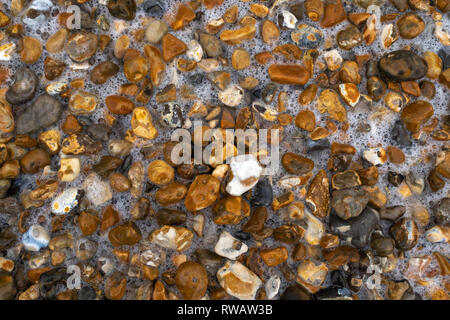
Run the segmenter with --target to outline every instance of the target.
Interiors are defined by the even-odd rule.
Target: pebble
[[[117,271],[112,274],[106,278],[104,291],[105,293],[105,297],[110,300],[121,300],[122,298],[125,294],[126,290],[127,280],[124,274],[120,272]],[[134,4],[134,0],[130,0],[133,2]]]
[[[201,264],[191,261],[186,261],[179,266],[176,273],[175,279],[175,283],[182,296],[186,300],[198,300],[202,299],[205,295],[208,287],[208,278],[206,270]]]
[[[247,25],[239,29],[231,30],[224,30],[220,35],[220,39],[224,42],[229,45],[237,45],[244,41],[253,39],[256,32],[256,29],[254,25]],[[266,35],[274,36],[275,29],[279,30],[274,23],[265,19],[266,26],[266,31],[271,33],[267,33]]]
[[[230,167],[233,174],[233,179],[227,184],[226,190],[229,194],[235,196],[239,196],[254,187],[257,183],[261,174],[263,169],[259,164],[255,156],[251,155],[242,155],[231,158],[230,163]]]
[[[335,234],[339,235],[340,238],[346,240],[351,240],[351,244],[357,248],[361,248],[365,247],[368,243],[372,232],[375,228],[378,223],[377,211],[368,207],[366,207],[360,215],[354,218],[347,220],[343,220],[334,215],[330,215],[330,225],[331,231]]]
[[[80,63],[84,62],[88,60],[96,53],[98,45],[98,39],[96,35],[92,33],[82,32],[77,32],[69,36],[66,43],[64,47],[65,51],[74,62]]]
[[[131,246],[139,242],[142,238],[141,232],[139,228],[133,221],[129,221],[115,227],[110,230],[108,234],[108,238],[112,245],[115,247],[126,245]],[[103,226],[103,221],[102,224]]]
[[[6,100],[10,103],[14,105],[22,104],[32,99],[38,87],[39,81],[37,77],[33,71],[25,67],[21,67],[15,72],[13,84],[9,88],[6,92]]]
[[[177,203],[184,199],[187,193],[187,189],[186,186],[178,182],[172,182],[162,187],[156,191],[155,196],[156,201],[162,205],[165,206]]]
[[[207,57],[211,58],[215,58],[221,56],[223,53],[222,45],[219,39],[216,37],[212,35],[205,33],[199,33],[199,38],[198,40],[203,50]],[[198,48],[197,51],[198,53]],[[188,53],[189,55],[189,50]]]
[[[22,243],[25,249],[29,251],[38,251],[43,248],[47,247],[50,241],[50,237],[46,229],[39,225],[32,225],[22,237]]]
[[[450,228],[446,226],[442,226],[438,225],[427,230],[424,234],[425,238],[430,242],[435,243],[446,243],[448,244],[450,237]]]
[[[323,18],[320,23],[320,26],[324,28],[330,28],[340,23],[346,19],[347,17],[345,10],[342,4],[341,0],[337,0],[332,2],[328,2],[324,7],[324,11]]]
[[[62,114],[62,104],[55,98],[47,94],[43,94],[38,97],[33,103],[32,105],[27,108],[25,112],[17,118],[16,125],[18,134],[25,134],[40,130],[41,129],[50,127],[60,119]]]
[[[109,12],[113,17],[129,21],[134,19],[136,15],[136,4],[135,0],[109,0],[107,4],[107,7]],[[147,11],[149,7],[149,5],[148,4],[147,7]]]
[[[424,52],[423,57],[426,62],[428,69],[426,76],[430,79],[438,79],[438,78],[442,71],[443,66],[442,59],[435,53],[431,51],[428,51]]]
[[[401,113],[401,118],[405,125],[408,130],[412,132],[417,132],[420,128],[423,123],[430,119],[434,112],[433,106],[429,102],[422,100],[417,100],[409,104],[404,107]]]
[[[193,233],[188,229],[183,227],[163,226],[163,227],[152,232],[149,236],[149,240],[158,245],[164,248],[175,250],[182,252],[190,247],[193,239]]]
[[[114,63],[111,61],[105,61],[100,63],[93,68],[91,73],[90,76],[91,81],[95,84],[102,84],[106,83],[109,79],[117,74],[119,70],[119,66]]]
[[[370,148],[363,153],[363,158],[375,166],[384,164],[387,160],[387,156],[386,152],[383,148],[379,147],[375,148]]]
[[[260,250],[260,254],[262,259],[267,266],[270,267],[274,267],[280,264],[285,262],[288,258],[288,250],[284,247],[276,247],[278,248],[270,249],[266,249]]]
[[[69,108],[73,115],[85,115],[94,112],[98,104],[98,99],[96,95],[86,91],[80,90],[76,90],[71,93],[69,101]]]
[[[41,55],[43,50],[40,41],[32,37],[26,36],[19,41],[19,50],[20,58],[24,63],[28,64],[32,64],[36,62],[37,62]]]
[[[38,148],[28,152],[24,155],[20,161],[21,167],[24,173],[33,174],[39,172],[41,169],[50,164],[51,159],[49,154],[45,150]]]
[[[241,70],[245,69],[250,66],[251,60],[249,53],[244,49],[239,48],[235,50],[234,51],[232,55],[232,64],[233,68],[237,70]]]
[[[238,299],[243,300],[255,300],[256,294],[259,288],[262,284],[261,280],[256,274],[239,262],[235,261],[227,261],[217,272],[217,278],[220,284],[228,294]]]
[[[86,178],[83,183],[83,188],[86,193],[86,197],[95,205],[98,206],[112,199],[112,193],[110,185],[108,182],[104,181],[95,173],[90,173]]]
[[[297,277],[296,281],[300,284],[306,287],[306,289],[312,293],[318,292],[320,285],[324,282],[326,277],[328,273],[328,269],[324,263],[320,262],[313,261],[309,259],[304,259],[300,264],[297,269]]]
[[[14,119],[11,106],[4,100],[0,98],[0,131],[2,134],[6,134],[10,133],[14,130],[15,126]]]
[[[165,185],[173,181],[175,172],[173,168],[163,160],[154,160],[154,161],[150,163],[147,169],[149,180],[153,183],[157,185]]]
[[[291,174],[303,175],[308,173],[312,171],[314,168],[314,161],[311,160],[307,158],[296,154],[291,152],[286,152],[282,157],[282,164],[286,171]]]
[[[318,0],[306,0],[304,3],[304,8],[308,17],[313,21],[318,21],[323,17],[324,11],[324,4],[322,1]]]
[[[143,57],[139,55],[127,58],[124,58],[124,64],[123,69],[125,76],[129,82],[137,82],[141,80],[147,75],[148,71],[148,67],[147,60]]]
[[[248,251],[248,246],[232,236],[229,232],[223,231],[220,235],[214,249],[215,253],[221,256],[231,260],[236,260],[240,256]]]
[[[421,17],[414,13],[406,13],[399,18],[397,22],[397,26],[401,37],[407,39],[412,39],[416,37],[422,33],[425,27],[425,23]]]
[[[369,196],[367,192],[361,189],[349,189],[347,190],[339,190],[333,191],[332,195],[331,204],[332,207],[340,218],[346,220],[356,217],[360,215],[367,205],[369,201]]]
[[[159,224],[162,225],[179,225],[185,223],[186,219],[186,213],[183,212],[179,210],[173,209],[168,209],[164,208],[159,210],[156,213],[156,218]]]
[[[400,250],[405,251],[410,250],[415,247],[418,241],[419,237],[419,232],[416,223],[411,219],[406,218],[402,218],[399,220],[390,227],[389,231],[395,241],[396,245]]]
[[[116,95],[111,95],[106,97],[105,102],[107,107],[111,113],[116,114],[121,114],[119,115],[127,114],[131,113],[135,107],[133,102],[130,100],[124,97]]]
[[[236,196],[227,196],[221,199],[213,205],[214,221],[217,224],[239,224],[241,220],[245,217],[249,216],[250,212],[250,208],[247,202],[240,197]]]
[[[346,121],[347,117],[347,113],[345,108],[339,100],[339,96],[337,92],[331,89],[326,89],[321,92],[319,98],[317,108],[321,114],[327,112],[330,116],[330,118],[337,121],[342,122]]]
[[[50,36],[46,42],[45,46],[46,50],[50,53],[57,53],[61,52],[64,48],[64,44],[66,40],[69,33],[67,29],[63,28],[62,28],[57,31],[51,36]]]
[[[244,91],[241,87],[237,85],[233,85],[220,92],[219,91],[218,97],[221,102],[227,106],[231,107],[235,107],[239,106],[241,102],[244,95]]]
[[[272,187],[267,179],[259,179],[258,183],[257,183],[253,189],[253,192],[252,197],[250,201],[253,207],[265,207],[271,204],[273,200],[273,192]]]
[[[188,48],[186,44],[182,41],[171,34],[169,33],[165,35],[164,35],[162,39],[162,55],[163,59],[167,62],[171,61],[174,58],[184,53]]]
[[[302,66],[298,65],[280,64],[272,64],[268,70],[270,78],[273,82],[284,84],[301,85],[305,85],[308,81],[310,77],[308,70]]]
[[[339,47],[345,50],[350,50],[358,46],[362,43],[363,37],[361,33],[357,27],[351,24],[348,25],[348,26],[338,32],[336,36],[336,41]]]
[[[65,215],[69,213],[78,205],[80,193],[78,189],[74,187],[66,189],[55,197],[51,204],[51,210],[53,214],[60,215]]]
[[[265,286],[265,290],[267,294],[267,299],[273,299],[279,292],[279,291],[281,284],[281,280],[279,276],[273,275],[266,281]]]
[[[383,74],[390,79],[396,81],[405,81],[416,80],[421,78],[425,76],[427,72],[427,66],[426,61],[416,54],[411,51],[407,50],[398,50],[386,54],[382,56],[378,63],[378,67]]]
[[[5,272],[1,271],[0,272],[0,299],[3,300],[10,300],[14,298],[17,292],[17,290],[14,279],[11,275]]]
[[[154,19],[154,20],[150,22],[146,29],[145,34],[145,40],[153,44],[155,44],[159,43],[164,35],[168,32],[168,28],[167,24],[163,21],[156,19]]]
[[[360,100],[360,94],[356,85],[352,83],[344,83],[339,85],[338,89],[340,94],[342,98],[349,106],[354,107],[357,105]]]
[[[330,211],[329,202],[330,198],[329,187],[329,181],[326,173],[324,170],[320,170],[313,179],[307,192],[306,197],[306,201],[312,208],[312,213],[317,217],[321,219],[327,217]]]
[[[153,120],[151,115],[149,111],[144,107],[138,107],[134,109],[133,108],[133,112],[131,120],[131,125],[134,135],[150,140],[155,139],[158,135],[158,131],[153,124]]]

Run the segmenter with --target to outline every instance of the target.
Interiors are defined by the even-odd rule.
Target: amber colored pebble
[[[274,267],[284,262],[288,259],[288,250],[284,247],[277,247],[279,248],[269,249],[264,249],[260,251],[260,255],[265,264],[269,267]]]
[[[414,96],[418,98],[421,94],[421,90],[418,83],[415,81],[404,81],[402,82],[401,83],[401,87],[404,92]]]
[[[81,231],[82,231],[83,235],[88,236],[92,234],[96,231],[100,221],[98,217],[92,214],[85,211],[82,211],[78,219]]]
[[[103,232],[105,231],[116,224],[120,221],[120,217],[119,212],[115,210],[112,206],[107,206],[103,211],[102,219],[100,228]]]
[[[162,55],[163,59],[167,62],[170,61],[177,56],[182,54],[187,50],[187,46],[184,42],[172,35],[172,34],[169,33],[165,35],[164,36],[162,40]]]
[[[315,116],[313,112],[309,110],[301,110],[297,115],[295,119],[295,124],[297,127],[305,130],[311,132],[314,130],[316,122],[315,120]]]
[[[255,58],[258,63],[264,65],[268,63],[270,61],[274,59],[273,55],[269,52],[268,51],[264,51],[255,55]]]
[[[405,156],[402,150],[399,149],[393,146],[388,146],[387,148],[388,158],[389,156],[389,161],[396,164],[400,164],[404,162],[405,160]]]

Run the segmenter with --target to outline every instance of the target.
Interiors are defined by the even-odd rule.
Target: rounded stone
[[[190,186],[187,193],[185,201],[185,205],[186,209],[192,212],[200,210],[210,206],[216,201],[219,195],[220,184],[220,180],[213,176],[206,174],[196,176],[193,182]]]
[[[250,66],[250,58],[251,60],[249,53],[244,49],[237,49],[233,52],[232,57],[232,64],[233,68],[237,70],[241,70],[245,69]]]
[[[98,36],[92,33],[82,32],[77,32],[68,37],[67,41],[65,45],[65,51],[74,62],[81,63],[86,61],[92,57],[96,53],[98,44]]]
[[[345,50],[350,50],[357,46],[361,44],[363,37],[361,33],[358,28],[354,25],[353,24],[349,24],[348,26],[338,32],[336,36],[336,41],[340,48],[344,49]]]
[[[115,75],[116,75],[119,70],[119,69],[118,65],[117,65],[111,61],[105,61],[98,64],[98,65],[94,67],[90,75],[90,77],[91,81],[95,84],[104,84],[107,80]]]
[[[13,105],[20,104],[24,103],[32,99],[38,87],[39,81],[35,73],[31,70],[25,67],[22,67],[15,71],[14,82],[7,91],[5,96],[7,101]]]
[[[114,114],[122,114],[120,115],[128,114],[132,112],[135,106],[133,102],[130,100],[124,97],[115,95],[111,95],[111,96],[106,97],[105,102],[110,112]]]
[[[30,151],[26,153],[20,161],[21,167],[24,173],[33,174],[39,172],[39,170],[50,164],[51,160],[49,154],[44,150],[39,148]]]
[[[416,37],[422,33],[425,27],[425,23],[421,17],[414,13],[407,13],[402,15],[397,22],[397,26],[401,37],[407,39],[412,39]]]
[[[379,70],[387,77],[392,80],[397,81],[407,81],[420,79],[426,75],[428,68],[425,60],[416,54],[411,51],[407,50],[398,50],[386,54],[379,60],[378,65]]]
[[[32,37],[26,36],[19,41],[19,46],[20,50],[19,51],[20,57],[22,61],[23,62],[27,64],[32,64],[36,62],[40,57],[42,53],[42,46],[39,40],[36,39]]]
[[[198,300],[202,299],[206,292],[208,285],[208,278],[206,270],[203,266],[198,263],[192,261],[188,261],[181,264],[178,268],[175,277],[175,283],[183,298],[187,300]]]
[[[296,154],[291,152],[286,152],[282,157],[282,164],[286,171],[291,174],[303,175],[313,170],[314,166],[314,161],[305,157]]]
[[[175,172],[173,167],[172,167],[166,162],[162,160],[154,160],[154,161],[150,163],[147,169],[148,175],[150,182],[151,182],[157,185],[165,185],[173,181],[174,179]]]
[[[110,14],[114,17],[120,19],[127,20],[129,21],[134,19],[136,15],[136,11],[137,9],[135,0],[108,0],[107,7]]]

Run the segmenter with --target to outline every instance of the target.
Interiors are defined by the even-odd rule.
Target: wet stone
[[[102,84],[106,83],[107,80],[115,75],[116,75],[119,70],[119,67],[114,63],[110,61],[105,61],[100,63],[96,66],[93,69],[90,76],[91,77],[91,81],[96,84]]]
[[[417,244],[419,236],[419,232],[416,224],[413,220],[406,218],[402,218],[392,225],[390,229],[390,233],[395,241],[397,247],[401,250],[406,251],[412,249]]]
[[[135,0],[108,0],[107,7],[110,14],[114,17],[125,20],[132,20],[135,18],[136,12],[136,4]],[[149,8],[150,4],[147,4],[147,8]]]
[[[291,34],[291,38],[300,48],[305,49],[313,49],[318,47],[323,44],[324,38],[323,33],[318,29],[310,25],[306,24],[299,24],[297,27],[298,30],[293,31]]]
[[[38,78],[33,71],[25,67],[20,67],[15,73],[14,82],[6,92],[6,100],[13,105],[20,104],[27,102],[32,99],[37,89],[39,82]]]
[[[331,205],[334,210],[339,217],[346,220],[352,218],[359,216],[364,209],[367,205],[369,200],[369,196],[367,192],[361,189],[350,189],[348,190],[337,190],[332,193]]]
[[[340,238],[344,239],[351,238],[351,244],[357,248],[361,248],[365,247],[368,243],[372,232],[378,224],[377,212],[373,209],[367,207],[360,215],[355,218],[347,220],[343,220],[334,215],[330,215],[330,225],[331,231],[335,234],[339,235]]]
[[[62,104],[55,98],[46,94],[40,96],[35,100],[33,104],[26,109],[25,113],[18,117],[16,125],[17,125],[17,133],[24,134],[30,133],[41,129],[49,127],[55,123],[61,118],[62,110]]]
[[[416,101],[405,106],[401,113],[401,118],[405,125],[408,130],[412,132],[416,132],[419,131],[421,125],[429,119],[434,114],[434,110],[432,105],[428,102],[423,100],[416,100]]]
[[[282,164],[286,171],[291,174],[303,175],[313,170],[314,166],[314,162],[311,160],[302,156],[298,155],[294,153],[288,152],[283,155],[282,160]]]
[[[26,36],[19,40],[19,51],[20,57],[22,61],[23,62],[27,64],[32,64],[36,62],[40,57],[43,51],[42,46],[39,40],[32,37],[31,37]]]
[[[88,60],[96,53],[98,44],[98,39],[96,35],[92,33],[80,32],[73,34],[69,36],[65,45],[65,51],[74,62],[81,63]]]
[[[158,210],[155,215],[157,220],[160,225],[178,225],[183,224],[186,220],[186,213],[176,209],[170,209],[164,208],[159,210]]]
[[[183,263],[178,267],[175,278],[175,283],[183,298],[187,300],[197,300],[202,299],[206,292],[208,285],[208,280],[207,273],[204,267],[198,263],[192,261],[188,261]]]
[[[338,32],[336,36],[336,41],[340,48],[344,49],[345,50],[350,50],[359,45],[362,43],[363,38],[361,33],[357,27],[351,24],[348,25],[348,26]]]
[[[416,37],[422,33],[425,27],[425,23],[421,17],[413,13],[408,13],[401,16],[397,22],[397,26],[399,31],[400,36],[406,39],[412,39]]]
[[[250,202],[253,207],[265,207],[271,204],[273,200],[273,191],[272,187],[267,179],[260,179],[253,189],[253,193]]]
[[[378,65],[381,72],[387,77],[395,81],[403,81],[416,80],[421,78],[426,75],[427,71],[427,65],[424,59],[419,56],[411,51],[407,50],[398,50],[386,54],[379,60]]]

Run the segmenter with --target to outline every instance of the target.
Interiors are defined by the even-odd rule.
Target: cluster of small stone
[[[450,88],[450,58],[447,50],[416,52],[409,47],[391,51],[389,47],[399,39],[415,39],[425,30],[425,17],[434,24],[434,35],[444,47],[450,45],[443,18],[450,8],[449,0],[354,0],[352,4],[338,0],[248,1],[248,12],[242,12],[225,0],[194,0],[181,2],[171,9],[161,0],[32,0],[12,0],[0,6],[0,61],[21,60],[15,71],[0,65],[0,299],[223,299],[357,299],[363,289],[373,299],[420,299],[412,284],[433,288],[424,299],[448,299],[450,266],[447,258],[450,233],[450,201],[447,182],[450,177],[450,115],[437,117],[432,102],[438,86]],[[173,141],[154,142],[165,132],[178,128],[192,129],[192,119],[202,120],[199,144],[206,146],[211,140],[201,135],[210,128],[227,129],[280,129],[284,151],[281,155],[282,177],[276,180],[261,175],[263,168],[258,161],[262,154],[237,155],[237,146],[226,142],[223,159],[213,155],[207,164],[176,164],[172,161]],[[389,113],[398,118],[389,138],[393,145],[372,144],[359,151],[344,138],[351,125],[346,116],[361,106],[379,102],[386,107],[379,118]],[[431,167],[426,177],[386,170],[386,164],[400,167],[406,160],[405,149],[425,139],[440,146],[425,157]],[[60,28],[44,41],[27,35],[27,23],[57,19]],[[441,192],[437,202],[412,208],[388,201],[394,191],[405,199]],[[370,46],[377,40],[386,51],[383,56],[357,55],[344,60],[336,46],[348,52],[359,46]],[[104,87],[111,78],[123,76],[127,79],[113,96],[100,97],[87,88],[87,83]],[[304,152],[288,145],[283,136],[287,127],[296,127],[306,145]],[[266,66],[270,83],[262,87],[255,76],[235,77],[255,65]],[[210,81],[218,93],[210,103],[195,94],[194,86],[201,86],[203,80]],[[419,240],[442,246],[430,254],[406,258],[407,252],[418,246]],[[73,263],[81,269],[81,288],[67,288],[67,267]],[[71,2],[81,6],[81,30],[70,29],[71,14],[64,10]],[[171,67],[189,76],[190,83],[162,85]],[[141,13],[142,28],[121,34],[115,41],[109,34],[109,29],[122,30]],[[292,116],[287,98],[293,87],[302,88],[297,101],[302,110]],[[200,21],[205,28],[192,32],[192,39],[186,43],[176,33]],[[113,199],[119,194],[129,194],[132,200],[127,212],[120,212]],[[365,282],[376,265],[384,293]],[[202,12],[225,6],[223,17],[205,22]],[[251,54],[243,44],[260,41],[269,50]],[[318,152],[327,159],[326,167],[319,168],[310,155]],[[69,70],[86,70],[86,77],[67,80]],[[223,227],[220,233],[206,236],[208,222]],[[338,26],[335,39],[326,39],[322,30]],[[400,278],[389,277],[403,260],[407,261]],[[96,53],[110,50],[112,58],[99,62],[95,58]],[[97,123],[89,117],[100,110],[102,117]],[[392,13],[381,15],[380,6],[388,6]],[[138,150],[143,160],[134,161],[133,151]],[[43,65],[43,75],[35,73],[35,65]],[[110,243],[106,250],[98,245],[100,240]],[[116,132],[125,126],[127,131],[119,138]],[[388,181],[389,188],[381,188],[380,180]],[[106,6],[106,13],[97,12],[97,6]],[[356,5],[359,13],[346,7]]]

